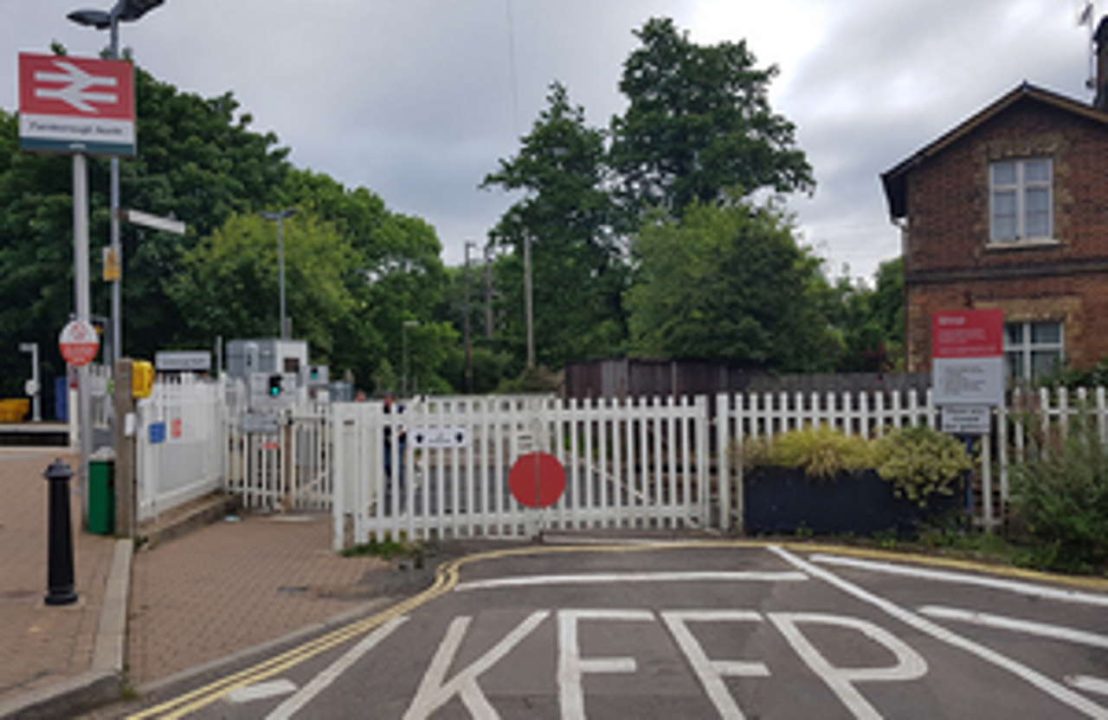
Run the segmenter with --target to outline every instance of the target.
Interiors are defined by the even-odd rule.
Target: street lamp
[[[133,22],[164,2],[164,0],[118,0],[110,11],[87,9],[76,10],[67,15],[68,19],[80,25],[93,27],[99,30],[109,29],[110,33],[109,59],[118,59],[118,22]],[[110,160],[110,252],[117,262],[122,263],[122,253],[120,241],[120,199],[119,158],[113,155]],[[112,282],[111,303],[112,333],[113,342],[111,359],[113,366],[122,356],[122,275]]]
[[[278,255],[279,275],[279,335],[281,339],[287,339],[290,335],[286,317],[285,261],[284,252],[284,220],[293,216],[297,212],[295,208],[290,208],[278,211],[262,211],[261,216],[266,219],[277,222]]]
[[[32,396],[33,409],[33,413],[32,417],[34,422],[41,422],[40,396],[39,375],[39,355],[38,351],[39,347],[37,342],[30,343],[19,343],[19,351],[30,353],[31,357],[32,370],[31,379],[26,382],[25,389],[27,394]]]
[[[405,320],[402,324],[402,386],[401,390],[402,397],[408,397],[409,357],[408,352],[407,333],[408,327],[417,327],[420,322],[413,320]]]

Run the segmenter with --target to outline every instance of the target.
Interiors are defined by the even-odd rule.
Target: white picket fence
[[[407,407],[404,412],[387,412],[382,403],[352,403],[334,405],[334,545],[336,549],[385,537],[518,537],[541,529],[705,527],[708,523],[708,422],[706,398],[583,402],[553,398],[433,398]],[[566,470],[566,490],[549,509],[526,509],[512,495],[507,480],[515,460],[535,450],[554,454]],[[417,436],[437,433],[463,439],[451,447],[417,447]]]
[[[227,447],[224,429],[226,414],[221,383],[196,380],[188,377],[181,379],[159,379],[150,397],[139,401],[136,409],[138,518],[140,522],[157,518],[160,513],[223,487],[223,471]]]

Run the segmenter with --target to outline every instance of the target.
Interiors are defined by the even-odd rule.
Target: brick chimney
[[[1096,95],[1093,103],[1094,107],[1102,111],[1108,112],[1108,14],[1101,19],[1094,35],[1094,40],[1096,51]]]

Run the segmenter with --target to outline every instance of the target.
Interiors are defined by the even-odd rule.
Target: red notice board
[[[1004,315],[1000,309],[940,311],[932,315],[932,386],[934,403],[941,406],[957,405],[994,406],[1004,404]]]

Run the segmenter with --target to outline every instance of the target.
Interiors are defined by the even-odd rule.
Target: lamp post
[[[110,37],[109,48],[109,59],[119,59],[118,23],[136,21],[149,11],[162,4],[165,0],[118,0],[110,11],[82,9],[69,13],[66,18],[80,25],[94,27],[100,30],[108,29]],[[110,237],[109,250],[116,262],[122,267],[122,250],[120,240],[120,199],[119,158],[113,155],[110,160]],[[112,337],[112,355],[110,359],[113,365],[122,357],[122,273],[112,283],[111,299]]]
[[[279,337],[286,340],[290,335],[286,317],[285,257],[284,252],[284,220],[296,214],[296,208],[290,208],[274,212],[266,211],[262,212],[260,216],[277,223],[278,258],[279,272]]]
[[[30,353],[32,367],[31,374],[31,378],[26,385],[27,394],[32,396],[32,418],[34,422],[41,422],[40,396],[41,390],[39,383],[39,363],[38,342],[32,342],[30,343],[20,343],[19,348],[20,351]]]
[[[471,334],[470,299],[470,248],[476,248],[476,243],[466,240],[464,248],[465,258],[463,282],[464,287],[463,302],[463,324],[465,355],[465,388],[467,393],[471,393],[473,389],[473,356]]]
[[[402,397],[407,397],[409,389],[408,385],[409,371],[409,361],[407,337],[407,331],[409,327],[417,327],[420,322],[413,320],[405,320],[402,325]]]

